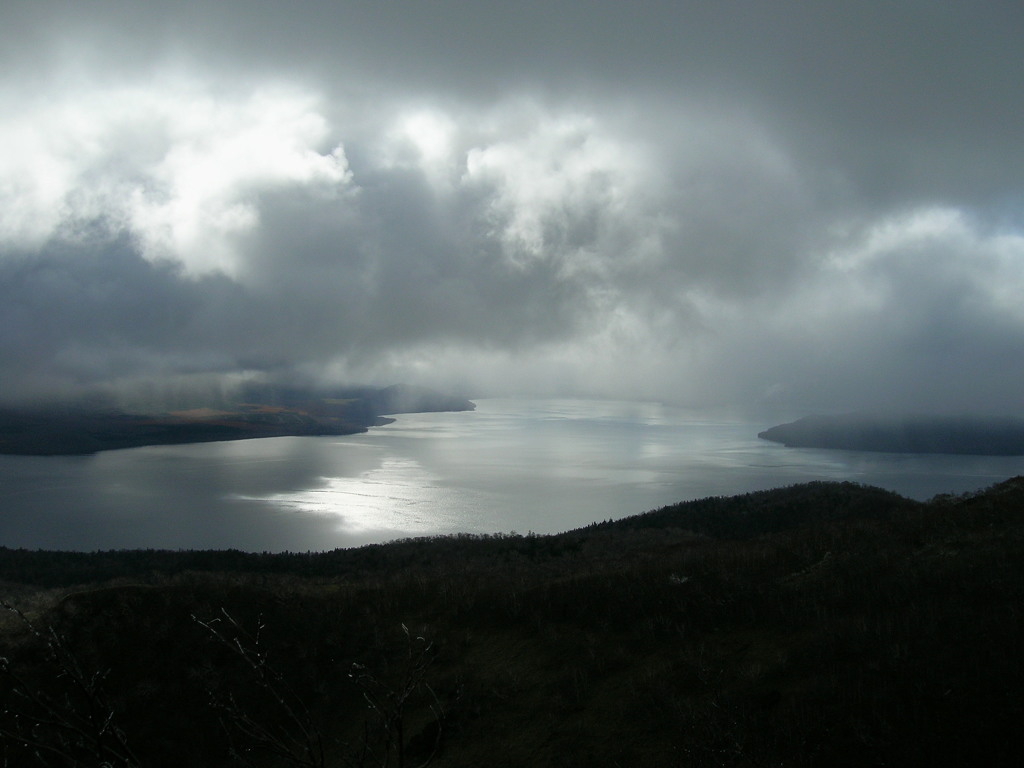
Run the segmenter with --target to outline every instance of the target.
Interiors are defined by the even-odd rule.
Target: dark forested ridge
[[[877,452],[982,455],[1024,455],[1024,418],[997,418],[844,414],[809,416],[787,424],[779,425],[759,433],[758,437],[792,447],[827,448]]]
[[[451,536],[320,553],[166,552],[63,553],[0,549],[0,594],[22,614],[0,610],[0,740],[6,765],[222,766],[226,765],[651,766],[1018,765],[1024,754],[1024,659],[1024,477],[976,494],[917,502],[851,483],[815,483],[733,497],[693,501],[559,535]],[[62,717],[78,729],[60,731]]]
[[[117,409],[80,403],[0,409],[0,454],[43,455],[86,454],[106,450],[153,445],[189,443],[285,436],[343,435],[364,432],[369,427],[389,422],[383,414],[471,410],[476,406],[466,399],[406,385],[396,385],[384,388],[366,387],[326,390],[263,386],[249,386],[230,402],[207,403],[199,402],[172,411],[151,413],[127,413]]]

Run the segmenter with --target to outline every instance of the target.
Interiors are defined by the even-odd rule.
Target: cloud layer
[[[842,10],[798,2],[771,4],[550,3],[541,11],[509,2],[466,10],[465,4],[268,3],[107,3],[19,3],[5,27],[0,84],[0,372],[5,400],[88,390],[171,392],[190,386],[217,387],[248,376],[337,382],[406,380],[455,386],[477,395],[518,392],[605,395],[797,410],[870,407],[1022,412],[1024,237],[1021,232],[1024,109],[1018,83],[1024,15],[1016,3],[844,4]]]

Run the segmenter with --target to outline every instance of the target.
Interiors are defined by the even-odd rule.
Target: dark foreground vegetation
[[[977,455],[1024,455],[1024,419],[1017,418],[928,416],[903,416],[855,414],[809,416],[790,423],[779,425],[759,433],[758,437],[792,447],[822,448],[882,452]]]
[[[921,503],[853,484],[818,483],[736,497],[704,499],[556,536],[447,537],[315,554],[132,551],[89,554],[0,550],[0,589],[9,608],[0,613],[0,766],[169,766],[820,766],[1019,765],[1024,757],[1024,477],[973,495]]]

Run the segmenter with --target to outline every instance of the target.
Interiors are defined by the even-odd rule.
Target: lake
[[[251,551],[324,550],[406,537],[461,532],[557,532],[645,511],[683,500],[747,492],[814,480],[847,480],[880,486],[914,498],[976,490],[1024,472],[1024,457],[909,455],[789,448],[757,439],[757,433],[773,424],[705,414],[658,404],[608,401],[483,399],[475,412],[400,415],[393,424],[353,436],[280,438],[130,449],[77,457],[0,457],[0,546],[84,550],[131,548],[232,548]]]

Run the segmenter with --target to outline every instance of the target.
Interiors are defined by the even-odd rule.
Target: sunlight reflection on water
[[[473,521],[473,528],[465,528],[469,521],[452,514],[454,492],[441,484],[438,477],[428,472],[414,459],[386,458],[380,466],[354,477],[322,477],[318,487],[296,491],[272,494],[263,497],[232,495],[236,500],[265,502],[286,511],[335,517],[338,523],[338,530],[355,534],[363,534],[373,531],[402,531],[414,536],[443,532],[487,530],[480,527],[480,521]]]
[[[786,448],[755,437],[769,425],[649,403],[560,400],[480,400],[475,412],[400,415],[393,424],[348,437],[286,438],[139,448],[82,457],[0,457],[0,546],[76,549],[140,548],[233,548],[253,550],[321,550],[413,536],[463,532],[558,532],[695,498],[734,494],[816,480],[848,480],[875,485],[921,499],[940,493],[976,490],[1024,471],[1023,458],[901,455]]]

